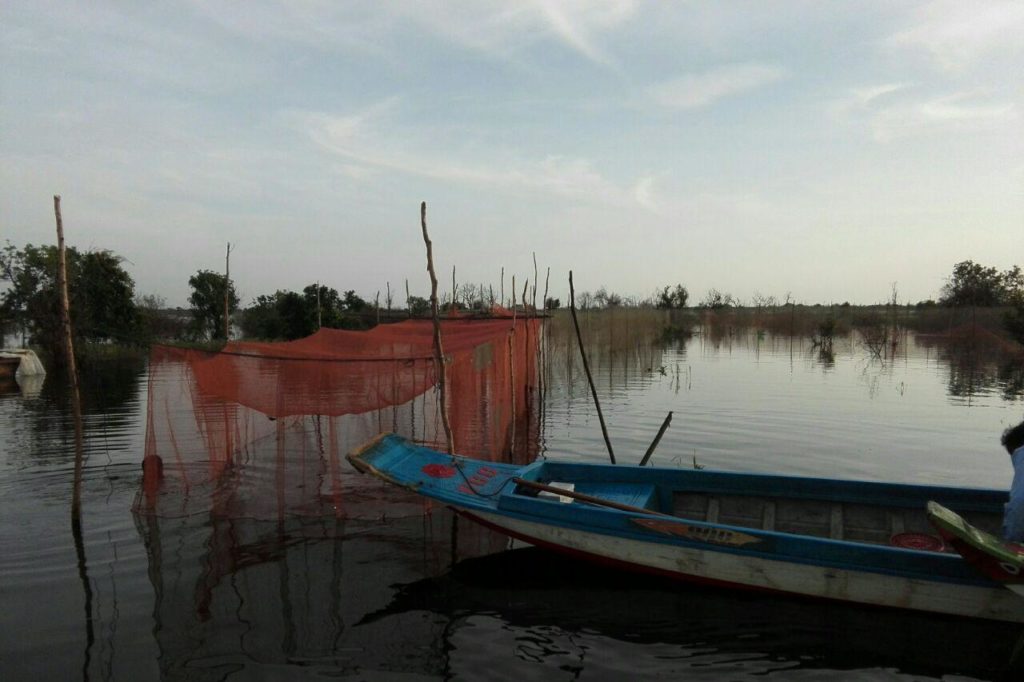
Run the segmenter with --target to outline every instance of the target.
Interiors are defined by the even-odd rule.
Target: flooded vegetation
[[[34,388],[8,387],[0,398],[0,491],[7,503],[0,529],[4,648],[2,679],[294,679],[299,674],[357,679],[539,679],[703,676],[735,681],[781,673],[863,680],[864,675],[1014,679],[1010,664],[1020,627],[786,599],[664,582],[554,557],[454,518],[452,514],[343,471],[344,515],[227,519],[208,513],[148,515],[131,512],[141,485],[149,370],[143,361],[107,358],[92,362],[82,381],[86,442],[80,554],[76,550],[69,517],[74,448],[67,396],[56,373]],[[913,331],[903,308],[893,325],[883,306],[873,324],[829,309],[682,311],[627,308],[581,311],[580,321],[595,382],[620,464],[636,465],[669,410],[676,417],[651,460],[656,465],[1003,488],[1009,484],[1010,466],[997,444],[1000,431],[1024,412],[1024,385],[1018,351],[983,330],[940,335]],[[606,462],[607,458],[568,314],[560,310],[548,321],[544,334],[539,414],[540,457]],[[890,330],[883,345],[872,334],[880,323]]]

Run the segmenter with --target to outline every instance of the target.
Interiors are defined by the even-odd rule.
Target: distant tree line
[[[69,246],[67,258],[72,326],[76,342],[145,345],[157,339],[200,341],[225,339],[225,290],[227,294],[227,311],[246,338],[293,339],[307,336],[320,328],[363,329],[377,322],[372,313],[379,312],[379,297],[371,304],[350,289],[341,294],[335,289],[315,282],[299,292],[284,290],[256,297],[249,307],[239,310],[239,297],[232,282],[220,273],[200,269],[187,280],[191,290],[188,311],[167,309],[164,299],[155,295],[136,296],[134,282],[122,265],[124,259],[108,250],[81,251]],[[63,347],[59,295],[56,284],[57,247],[27,245],[19,249],[8,242],[0,251],[0,335],[20,334],[27,342],[39,346],[60,363]],[[916,306],[940,305],[959,307],[1005,306],[1004,328],[1018,341],[1024,344],[1024,274],[1018,265],[1002,271],[967,260],[955,264],[940,293],[939,302],[927,301]],[[593,293],[583,291],[576,295],[576,304],[580,309],[630,306],[682,310],[690,303],[689,291],[682,283],[660,287],[648,298],[625,297],[602,286]],[[491,286],[463,284],[440,307],[487,314],[496,302]],[[740,299],[712,287],[697,304],[698,309],[716,311],[742,306]],[[429,302],[423,297],[407,296],[405,314],[416,317],[429,313]],[[778,308],[780,304],[776,298],[755,293],[751,305],[759,310]],[[548,311],[560,308],[561,300],[549,296],[544,303]],[[393,298],[389,286],[385,305],[390,312]],[[787,293],[785,305],[792,303]]]
[[[306,286],[301,293],[279,289],[275,294],[257,296],[252,305],[241,312],[239,323],[244,336],[254,338],[291,340],[308,336],[320,328],[351,329],[364,329],[370,325],[362,313],[370,309],[370,305],[351,289],[340,296],[336,289],[315,283]]]

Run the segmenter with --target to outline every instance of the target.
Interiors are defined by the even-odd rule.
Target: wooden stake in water
[[[515,278],[513,274],[512,279],[512,325],[511,330],[508,336],[510,391],[512,421],[510,443],[510,457],[514,455],[516,447],[516,393],[515,370],[515,335],[517,319],[516,307]]]
[[[230,280],[230,260],[231,246],[228,242],[226,253],[225,287],[224,300],[224,335],[225,341],[229,340],[229,328],[230,324],[229,319]]]
[[[422,233],[426,248],[427,260],[427,268],[431,282],[431,304],[433,323],[433,333],[435,360],[438,370],[438,379],[442,422],[445,432],[449,455],[454,455],[455,446],[448,416],[446,391],[445,370],[445,359],[442,345],[437,292],[437,279],[435,273],[432,255],[432,244],[428,234],[426,220],[426,202],[421,202],[421,221]]]
[[[649,447],[639,464],[639,466],[645,466],[651,457],[671,422],[671,420],[674,412],[670,411],[661,426],[655,438]]]
[[[54,195],[54,205],[58,243],[58,287],[61,304],[61,319],[64,339],[65,355],[72,406],[75,434],[75,453],[74,476],[71,514],[73,523],[78,523],[80,518],[82,469],[83,465],[83,439],[80,394],[70,318],[67,276],[66,251],[60,207],[60,195]]]
[[[535,317],[536,315],[537,308],[536,305],[536,297],[537,289],[538,273],[536,255],[533,251],[534,278],[533,282],[532,295],[532,304]]]
[[[75,359],[71,324],[67,277],[66,249],[64,238],[59,195],[54,195],[54,205],[58,243],[58,266],[57,281],[61,304],[61,318],[64,335],[67,368],[73,415],[75,439],[75,453],[71,516],[72,533],[76,551],[78,571],[83,586],[85,606],[86,630],[86,648],[83,666],[83,677],[88,678],[87,673],[91,658],[91,649],[95,638],[92,614],[92,590],[88,575],[81,521],[81,492],[84,454],[82,417],[78,377]]]
[[[570,309],[585,371],[593,397],[604,439],[609,455],[612,464],[616,464],[614,453],[600,405],[598,396],[589,366],[576,313],[572,270],[569,274],[570,294]]]

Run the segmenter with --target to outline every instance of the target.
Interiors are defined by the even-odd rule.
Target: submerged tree
[[[150,294],[136,296],[135,303],[139,316],[140,339],[149,342],[160,339],[182,339],[186,337],[188,330],[187,322],[176,311],[168,309],[166,301],[162,296]]]
[[[425,316],[429,311],[429,301],[423,297],[417,296],[410,296],[407,301],[407,305],[410,316],[416,317]]]
[[[188,279],[193,291],[189,298],[193,320],[191,328],[192,338],[217,340],[224,339],[225,288],[227,287],[229,299],[229,313],[237,309],[239,300],[232,283],[222,274],[207,270],[201,270]]]
[[[352,290],[346,291],[342,297],[337,290],[317,283],[306,286],[301,294],[291,291],[279,290],[272,295],[259,295],[252,305],[245,309],[240,317],[240,323],[244,336],[253,338],[290,340],[309,336],[321,328],[352,329],[364,329],[367,325],[362,313],[368,310],[368,304]]]
[[[622,306],[622,298],[618,293],[607,291],[606,287],[602,286],[598,290],[593,297],[594,302],[598,305],[607,308]]]
[[[689,297],[689,291],[681,284],[677,284],[673,289],[668,285],[656,292],[656,307],[663,309],[680,309],[685,307]]]
[[[84,342],[108,341],[133,342],[138,340],[138,313],[134,301],[134,281],[121,265],[123,259],[109,250],[99,250],[82,253],[72,246],[66,249],[70,314],[76,349]],[[0,252],[0,280],[9,284],[0,297],[0,315],[22,331],[31,343],[39,344],[58,363],[63,361],[64,338],[57,285],[58,252],[56,246],[34,246],[29,244],[19,250],[9,242]]]
[[[739,303],[730,293],[723,293],[714,288],[708,291],[706,295],[699,305],[702,308],[714,310],[719,310],[739,305]]]
[[[956,264],[949,279],[942,289],[941,303],[950,306],[976,306],[983,307],[999,305],[1004,302],[1005,288],[1004,284],[1005,276],[993,267],[986,267],[970,260],[966,260]],[[1019,267],[1015,270],[1019,276]],[[1014,272],[1009,271],[1007,276]]]
[[[1003,326],[1010,336],[1020,343],[1024,344],[1024,272],[1016,265],[1001,273],[996,268],[983,266],[970,260],[966,260],[956,264],[950,277],[942,289],[941,303],[948,306],[967,306],[988,307],[1002,305],[1010,308],[1003,316]]]

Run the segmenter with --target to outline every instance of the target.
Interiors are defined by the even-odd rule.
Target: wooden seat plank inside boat
[[[810,499],[777,499],[758,496],[724,495],[684,491],[673,494],[673,515],[692,520],[862,543],[888,545],[893,536],[907,532],[933,534],[924,509],[890,508],[875,505]],[[997,514],[967,513],[972,524],[991,533],[998,534],[1002,518]]]

